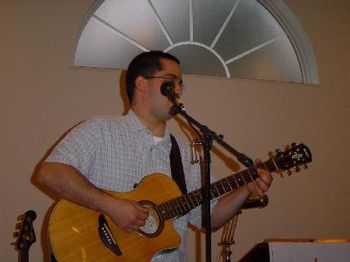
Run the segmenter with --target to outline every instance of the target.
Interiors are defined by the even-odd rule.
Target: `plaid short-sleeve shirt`
[[[70,131],[60,142],[54,149],[47,159],[46,162],[61,162],[72,166],[80,171],[91,183],[100,188],[120,192],[127,192],[133,189],[134,185],[142,180],[144,176],[154,173],[162,173],[171,177],[170,159],[169,157],[171,146],[170,134],[167,128],[163,140],[157,143],[154,142],[153,136],[147,128],[142,124],[133,111],[130,110],[127,115],[121,117],[107,116],[94,117],[87,120]],[[174,223],[174,227],[181,237],[181,244],[179,248],[165,251],[159,253],[153,257],[152,261],[185,261],[185,239],[188,222],[200,227],[201,217],[201,211],[199,206],[183,216],[175,219]],[[188,192],[192,191],[200,187],[200,169],[198,164],[194,165],[190,163],[191,159],[190,149],[186,143],[180,139],[177,140],[181,154],[187,188]]]

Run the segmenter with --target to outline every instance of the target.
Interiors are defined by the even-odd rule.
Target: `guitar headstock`
[[[300,170],[300,166],[305,166],[303,167],[308,168],[306,164],[312,161],[312,157],[311,152],[307,146],[303,144],[299,144],[293,143],[289,146],[288,146],[283,150],[276,150],[276,154],[272,156],[272,158],[276,165],[279,169],[285,171],[288,175],[292,172],[291,171],[290,169],[294,168],[294,170],[298,172]]]
[[[17,231],[16,231],[15,235],[16,237],[15,248],[20,251],[28,251],[31,245],[35,242],[36,242],[36,238],[33,226],[33,222],[36,218],[36,214],[33,210],[29,210],[19,217],[16,226]]]

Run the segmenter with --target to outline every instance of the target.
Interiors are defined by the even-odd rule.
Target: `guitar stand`
[[[223,262],[231,262],[231,256],[232,252],[230,247],[235,244],[234,237],[235,230],[237,225],[238,219],[239,214],[237,214],[227,223],[224,226],[221,239],[221,240],[222,241],[217,244],[222,247],[221,255],[223,259]]]
[[[231,219],[231,220],[225,224],[223,228],[221,240],[217,245],[222,246],[222,250],[221,255],[223,259],[223,262],[231,262],[231,258],[232,252],[230,247],[235,244],[234,238],[234,234],[237,226],[238,220],[238,216],[243,212],[241,211],[232,218]],[[241,209],[262,208],[266,207],[268,203],[268,199],[267,195],[262,196],[256,195],[251,195],[243,205]]]

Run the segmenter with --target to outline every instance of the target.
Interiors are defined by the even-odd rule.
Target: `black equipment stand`
[[[210,202],[211,198],[210,193],[210,171],[211,157],[210,153],[212,146],[213,139],[216,141],[236,157],[238,161],[247,167],[251,167],[254,163],[251,159],[242,153],[239,152],[223,140],[223,136],[217,134],[206,126],[200,123],[192,117],[188,115],[183,104],[182,103],[178,103],[176,99],[169,99],[174,104],[170,112],[174,115],[179,114],[183,116],[188,122],[192,128],[196,127],[200,130],[204,156],[204,178],[203,197],[204,217],[206,232],[206,261],[209,262],[211,261],[211,225]]]

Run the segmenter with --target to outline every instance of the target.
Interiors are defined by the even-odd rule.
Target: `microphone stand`
[[[174,115],[179,114],[183,116],[190,124],[198,128],[202,135],[202,142],[204,154],[204,185],[202,193],[203,197],[204,217],[206,232],[206,261],[209,262],[211,261],[211,225],[210,202],[211,197],[210,194],[210,171],[211,157],[210,153],[212,146],[213,139],[216,141],[236,157],[238,161],[245,165],[247,167],[253,166],[253,161],[248,157],[242,153],[239,152],[231,146],[224,141],[222,135],[217,135],[214,131],[210,130],[207,126],[201,124],[195,119],[189,115],[187,113],[182,103],[178,103],[175,98],[169,100],[174,104],[170,112]]]

